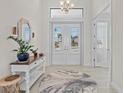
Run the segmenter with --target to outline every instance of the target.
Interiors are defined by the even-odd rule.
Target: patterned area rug
[[[39,89],[40,93],[92,93],[96,93],[96,89],[97,83],[89,78],[90,76],[88,74],[84,73],[77,72],[73,71],[61,70],[62,71],[57,71],[53,73],[47,74],[49,75],[44,75],[44,76],[40,83]],[[95,92],[94,91],[95,89]]]

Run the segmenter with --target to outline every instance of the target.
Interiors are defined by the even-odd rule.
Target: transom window
[[[82,19],[83,17],[83,8],[78,8],[70,9],[68,13],[66,14],[62,12],[60,8],[51,8],[50,11],[50,18],[53,19]]]

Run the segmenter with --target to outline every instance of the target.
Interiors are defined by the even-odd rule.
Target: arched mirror
[[[31,40],[32,34],[31,27],[28,20],[27,20],[23,18],[21,18],[18,23],[17,25],[19,34],[18,33],[18,37],[27,42],[30,42]]]

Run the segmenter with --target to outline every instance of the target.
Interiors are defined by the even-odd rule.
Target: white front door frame
[[[83,65],[84,63],[84,35],[83,26],[84,24],[82,20],[63,20],[65,21],[61,20],[50,20],[49,25],[50,23],[49,28],[49,32],[50,30],[49,34],[50,32],[49,37],[49,65],[52,65],[52,41],[53,43],[52,38],[53,33],[51,32],[53,32],[52,29],[53,31],[52,27],[54,23],[69,23],[67,24],[71,23],[69,24],[76,23],[77,23],[81,25],[80,38],[80,65]]]

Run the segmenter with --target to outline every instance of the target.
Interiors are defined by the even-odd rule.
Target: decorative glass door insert
[[[62,27],[56,26],[54,29],[54,46],[55,50],[61,50],[62,48],[62,29],[63,31]]]
[[[70,31],[71,35],[71,48],[73,49],[77,49],[79,45],[79,34],[80,28],[78,27],[72,27]]]

